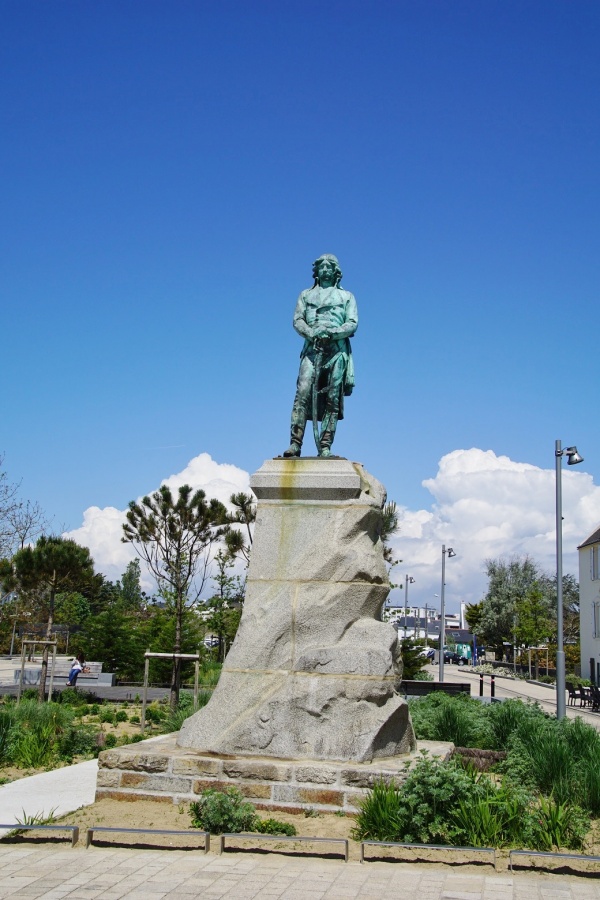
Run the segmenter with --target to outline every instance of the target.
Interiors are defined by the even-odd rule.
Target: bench
[[[102,673],[102,662],[85,662],[90,671],[79,675],[76,684],[97,684],[114,685],[114,673]],[[67,681],[73,661],[61,659],[56,662],[54,673],[54,684],[60,684]],[[23,684],[27,686],[39,685],[41,674],[41,666],[34,668],[25,668],[23,674]],[[19,685],[21,672],[20,668],[14,670],[14,683]],[[47,675],[47,683],[49,683],[51,672],[51,660],[49,660]]]

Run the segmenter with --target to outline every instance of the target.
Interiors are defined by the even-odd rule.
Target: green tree
[[[538,567],[530,557],[507,559],[492,559],[486,561],[486,570],[489,581],[487,591],[483,601],[483,609],[476,633],[486,644],[494,648],[498,656],[502,657],[504,641],[512,642],[515,618],[518,604],[525,599],[529,591],[540,579]]]
[[[157,581],[160,594],[170,601],[175,624],[173,646],[173,653],[181,653],[183,620],[186,607],[197,603],[209,573],[210,548],[225,535],[227,529],[218,527],[226,524],[228,517],[224,505],[215,499],[207,500],[204,490],[193,491],[189,485],[179,487],[178,496],[175,500],[169,487],[163,484],[151,497],[145,495],[140,504],[131,501],[126,517],[123,541],[130,542]],[[171,708],[176,709],[179,696],[181,676],[181,661],[173,657],[170,698]]]
[[[553,629],[551,602],[547,592],[543,590],[540,582],[536,581],[531,586],[523,597],[516,602],[516,627],[515,632],[518,643],[527,647],[535,647],[545,643],[550,639]]]
[[[141,587],[141,571],[139,559],[133,559],[127,566],[120,583],[121,602],[124,609],[135,610],[139,610],[146,604],[146,596]]]
[[[230,501],[235,510],[228,517],[228,523],[235,525],[239,525],[243,528],[231,528],[225,535],[225,542],[230,556],[242,556],[248,565],[253,539],[252,527],[256,518],[256,503],[254,497],[242,492],[231,494]]]
[[[218,659],[223,662],[226,652],[226,647],[232,643],[239,625],[244,596],[244,583],[240,576],[230,574],[234,564],[234,560],[229,553],[220,550],[215,557],[217,573],[212,579],[218,591],[207,601],[207,605],[211,611],[210,615],[206,620],[206,627],[219,638]]]
[[[41,536],[34,547],[27,546],[16,552],[10,561],[6,561],[0,571],[4,587],[37,601],[47,617],[45,640],[51,641],[56,597],[58,593],[66,591],[77,591],[90,582],[94,576],[93,562],[88,549],[79,545],[72,540],[59,537],[49,537]],[[39,692],[40,701],[44,701],[48,661],[48,646],[46,645],[43,652]]]
[[[481,621],[483,613],[483,600],[475,604],[467,604],[465,610],[465,620],[471,632],[477,634]]]

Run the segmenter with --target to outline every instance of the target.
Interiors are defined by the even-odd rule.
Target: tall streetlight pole
[[[445,545],[442,545],[442,572],[441,583],[440,606],[440,635],[439,668],[439,682],[444,682],[444,655],[445,633],[445,569],[446,555],[451,558],[457,555],[452,548],[446,549]]]
[[[404,615],[404,639],[406,640],[406,620],[408,597],[408,588],[409,584],[415,584],[415,579],[407,575],[405,576]]]
[[[566,702],[565,698],[566,686],[565,661],[563,627],[563,593],[562,552],[562,456],[567,455],[567,465],[575,465],[583,461],[575,445],[561,450],[561,440],[555,441],[556,491],[556,557],[557,579],[557,643],[556,666],[557,719],[564,719],[566,712]]]

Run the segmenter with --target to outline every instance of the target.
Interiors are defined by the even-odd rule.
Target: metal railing
[[[557,852],[548,852],[524,850],[510,850],[509,857],[509,867],[512,874],[513,868],[513,857],[520,856],[531,856],[583,861],[600,862],[600,856],[593,856],[572,854]]]

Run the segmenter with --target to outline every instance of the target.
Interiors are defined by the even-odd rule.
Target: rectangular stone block
[[[366,792],[363,793],[351,791],[344,791],[344,807],[357,812],[359,811],[362,803],[366,797]]]
[[[99,770],[97,774],[97,787],[117,787],[120,785],[121,773],[117,770]]]
[[[344,796],[341,791],[337,791],[324,789],[303,787],[297,789],[297,798],[301,803],[337,806],[341,807],[343,804]]]
[[[192,789],[192,782],[191,778],[146,775],[129,772],[123,772],[121,780],[121,787],[138,787],[144,790],[163,793],[189,793]]]
[[[181,758],[174,758],[172,768],[173,775],[219,775],[221,770],[221,762],[218,760],[212,760],[204,758],[196,758],[185,757]]]
[[[238,760],[233,761],[223,760],[223,773],[227,776],[234,779],[241,779],[282,782],[291,780],[292,767],[290,766],[272,764],[249,760]]]
[[[95,797],[96,801],[103,799],[110,799],[128,802],[135,802],[139,800],[148,800],[159,803],[173,803],[172,797],[168,795],[147,794],[133,792],[126,792],[121,790],[101,789],[97,789]]]
[[[379,780],[384,780],[390,782],[398,783],[400,779],[398,779],[398,773],[381,771],[369,771],[358,769],[344,769],[341,773],[341,784],[355,787],[372,788],[374,783]]]
[[[266,799],[270,799],[271,795],[271,787],[267,785],[248,783],[242,783],[204,779],[198,779],[193,782],[192,790],[194,794],[199,794],[208,789],[219,791],[225,791],[230,788],[234,787],[240,791],[244,797]]]
[[[136,754],[122,750],[115,749],[101,752],[99,756],[99,768],[118,768],[126,770],[142,771],[151,773],[168,771],[169,758],[167,755],[146,753],[142,754],[138,753]]]
[[[334,769],[330,769],[313,766],[298,766],[295,771],[295,777],[297,782],[309,782],[315,784],[334,784],[337,780],[337,771]]]

